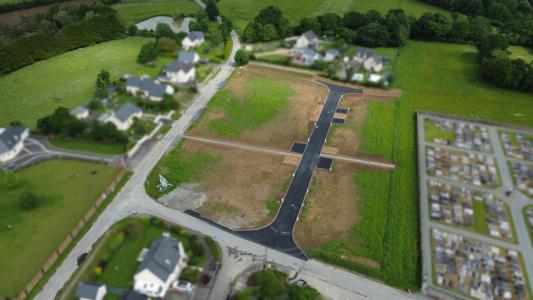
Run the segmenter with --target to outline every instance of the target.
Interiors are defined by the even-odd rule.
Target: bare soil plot
[[[228,115],[227,106],[208,107],[205,114],[188,134],[199,136],[217,136],[224,135],[224,138],[229,138],[253,144],[270,145],[282,149],[289,149],[294,141],[304,140],[308,138],[320,111],[322,103],[327,95],[327,89],[313,81],[313,77],[296,73],[250,65],[236,71],[225,88],[220,92],[227,93],[233,98],[228,101],[238,101],[240,106],[255,105],[252,101],[261,101],[255,98],[275,94],[280,90],[288,87],[291,92],[286,98],[286,102],[283,106],[278,108],[274,116],[265,122],[258,122],[250,121],[251,126],[235,135],[231,130],[229,135],[213,127],[214,125],[231,123],[233,117]],[[268,109],[259,107],[253,111]]]
[[[352,177],[353,166],[344,162],[334,161],[334,171],[332,172],[326,170],[316,169],[309,193],[305,199],[305,203],[295,228],[294,235],[297,242],[305,251],[321,247],[330,240],[347,237],[347,234],[357,220],[357,208],[358,198],[356,194],[356,187]]]
[[[202,215],[233,229],[254,228],[268,224],[274,216],[267,208],[267,202],[279,200],[284,194],[295,167],[290,165],[282,164],[283,156],[238,150],[221,146],[191,141],[185,141],[182,147],[187,151],[202,151],[217,156],[218,162],[206,170],[199,181],[202,192],[207,193],[207,199],[198,210]]]

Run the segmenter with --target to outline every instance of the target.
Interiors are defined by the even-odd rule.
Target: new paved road
[[[361,94],[362,90],[335,85],[323,82],[318,82],[324,85],[330,90],[322,111],[309,140],[277,215],[274,221],[269,225],[260,229],[249,231],[241,231],[236,234],[266,246],[303,259],[307,259],[305,255],[298,247],[293,238],[293,229],[297,220],[311,181],[330,127],[339,102],[343,95],[354,93]]]

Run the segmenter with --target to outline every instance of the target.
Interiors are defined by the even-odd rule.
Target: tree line
[[[124,29],[118,18],[116,11],[107,6],[97,4],[90,7],[80,6],[80,9],[73,13],[66,10],[59,10],[55,13],[51,13],[40,21],[37,30],[33,32],[27,32],[22,35],[10,40],[4,45],[0,47],[0,73],[7,73],[18,69],[39,60],[45,59],[65,52],[71,50],[114,39],[123,36]]]
[[[27,9],[35,7],[61,3],[70,1],[72,0],[26,0],[18,2],[10,3],[5,3],[0,5],[0,13],[4,13],[18,10]],[[119,0],[102,0],[101,2],[105,4],[113,4],[121,1]]]
[[[498,27],[502,32],[507,34],[511,43],[533,46],[533,6],[531,1],[523,0],[423,0],[426,2],[443,8],[470,16],[482,16],[491,20],[491,24]]]

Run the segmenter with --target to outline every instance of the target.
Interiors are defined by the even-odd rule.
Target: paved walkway
[[[244,144],[231,141],[193,136],[188,135],[184,135],[183,138],[194,141],[229,147],[244,150],[276,155],[287,156],[301,157],[302,155],[298,153],[294,153],[286,150],[282,150],[268,147],[249,144]],[[389,170],[396,168],[394,164],[377,160],[373,160],[368,158],[350,156],[335,154],[336,155],[328,154],[321,154],[322,157],[345,161],[359,165]]]

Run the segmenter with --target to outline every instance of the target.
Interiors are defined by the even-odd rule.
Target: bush
[[[31,192],[25,191],[20,195],[19,200],[19,206],[24,210],[31,210],[37,208],[40,204],[40,202],[38,198],[35,194]]]
[[[126,226],[125,231],[128,236],[133,238],[137,238],[143,235],[144,229],[143,225],[139,223],[131,223]]]
[[[177,46],[175,41],[173,39],[166,37],[162,37],[158,39],[157,44],[157,50],[158,50],[162,52],[173,53],[177,50]]]
[[[182,280],[190,282],[194,284],[198,282],[200,278],[201,274],[199,270],[198,269],[194,269],[190,267],[185,267],[187,268],[184,268],[179,277],[179,280]]]
[[[235,57],[235,61],[237,65],[241,66],[245,65],[249,63],[249,57],[247,53],[244,50],[240,49],[236,52]]]
[[[108,248],[112,251],[115,251],[119,249],[123,242],[125,237],[125,235],[124,231],[121,231],[117,233],[113,235],[114,236],[110,239]]]
[[[137,60],[138,63],[143,64],[154,61],[157,57],[158,53],[157,52],[157,46],[155,42],[150,42],[144,45],[143,45],[138,55]]]

